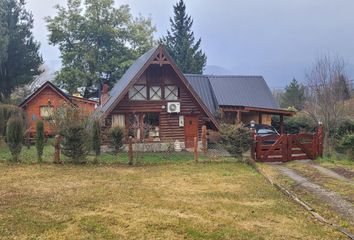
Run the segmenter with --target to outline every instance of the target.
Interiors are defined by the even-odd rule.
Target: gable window
[[[150,90],[149,92],[150,96],[150,100],[161,100],[162,98],[162,94],[161,87],[159,86],[152,86],[151,88],[150,86]]]
[[[54,113],[54,107],[52,106],[46,105],[48,106],[40,106],[40,116],[44,119],[51,119]]]
[[[132,100],[146,100],[147,98],[147,87],[144,85],[134,85],[129,91],[129,99]]]
[[[170,85],[172,86],[165,86],[165,99],[168,100],[177,100],[178,98],[178,87],[174,85]]]

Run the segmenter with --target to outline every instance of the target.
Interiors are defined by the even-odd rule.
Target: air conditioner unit
[[[180,111],[180,103],[178,102],[168,102],[167,105],[167,112],[170,113],[179,113]]]

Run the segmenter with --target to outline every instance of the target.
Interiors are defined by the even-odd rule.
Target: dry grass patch
[[[267,183],[264,178],[248,166],[238,163],[196,164],[185,162],[185,163],[135,167],[131,168],[121,166],[23,165],[9,165],[0,163],[0,187],[0,235],[4,239],[145,239],[289,239],[345,239],[343,236],[330,228],[315,221],[302,209]]]

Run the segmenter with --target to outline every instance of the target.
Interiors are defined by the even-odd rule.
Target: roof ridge
[[[237,74],[231,75],[233,74],[227,75],[228,74],[222,75],[205,74],[183,74],[186,76],[198,76],[210,78],[225,78],[236,77],[251,78],[258,77],[265,78],[261,75],[235,75]]]

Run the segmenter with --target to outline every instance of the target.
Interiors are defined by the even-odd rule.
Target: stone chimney
[[[103,105],[108,101],[109,97],[109,88],[108,84],[104,83],[106,84],[103,84],[102,91],[101,93],[100,104]]]

